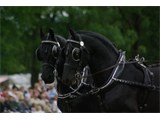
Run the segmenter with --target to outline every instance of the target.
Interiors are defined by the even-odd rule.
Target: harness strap
[[[58,42],[56,42],[48,40],[44,40],[40,43],[46,43],[57,44],[58,46]]]
[[[126,84],[131,85],[138,86],[146,88],[151,88],[149,89],[154,90],[160,92],[160,87],[159,86],[151,85],[152,84],[147,85],[142,83],[137,82],[129,81],[122,79],[113,78],[114,81]]]

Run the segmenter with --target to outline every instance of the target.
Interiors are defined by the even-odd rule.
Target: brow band
[[[46,40],[41,42],[42,43],[48,43],[57,44],[59,43],[52,41]]]
[[[81,40],[80,42],[68,39],[67,42],[71,42],[81,45],[79,46],[84,46],[84,42]]]
[[[74,42],[72,43],[80,44],[80,42],[69,39],[68,38],[67,42]]]

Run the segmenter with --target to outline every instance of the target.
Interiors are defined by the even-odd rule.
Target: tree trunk
[[[141,20],[140,22],[141,19],[139,14],[137,14],[135,15],[134,24],[134,28],[137,34],[137,40],[135,40],[135,41],[131,48],[132,48],[132,57],[136,56],[139,52],[139,47],[140,33],[140,26]]]
[[[37,66],[37,62],[36,58],[35,51],[33,51],[32,56],[31,70],[31,86],[33,87],[36,82],[38,82],[38,78],[39,70]]]
[[[35,52],[37,47],[38,47],[38,43],[37,38],[38,40],[37,35],[35,31],[38,29],[34,29],[36,30],[33,30],[33,34],[31,36],[32,40],[33,40],[31,44],[32,48],[32,52],[31,65],[31,86],[33,87],[36,82],[38,82],[38,77],[39,71],[38,60],[37,60]]]

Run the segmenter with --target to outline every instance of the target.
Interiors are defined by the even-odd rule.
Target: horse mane
[[[101,40],[102,43],[106,46],[110,45],[109,46],[118,54],[118,51],[114,44],[107,38],[104,36],[100,34],[93,32],[81,30],[76,32],[79,34],[83,34],[88,35],[90,36],[98,39]]]

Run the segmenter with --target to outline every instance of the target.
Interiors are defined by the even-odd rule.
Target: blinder
[[[53,44],[52,51],[51,50],[52,56],[56,59],[57,59],[60,52],[60,48],[61,50],[60,45],[58,42],[56,42],[48,40],[44,40],[41,42],[42,44],[45,43]],[[42,59],[42,57],[40,55],[40,50],[38,47],[36,50],[36,55],[39,61],[43,60]]]
[[[72,51],[72,58],[73,60],[78,62],[79,60],[80,62],[80,55],[81,57],[80,53],[81,55],[81,50],[79,48],[75,47]]]
[[[43,60],[42,59],[41,55],[40,57],[40,51],[38,47],[36,50],[36,55],[39,61]]]
[[[80,45],[79,49],[78,47],[74,47],[72,51],[72,59],[77,62],[80,62],[81,58],[82,57],[84,52],[87,52],[85,53],[89,54],[89,52],[84,45],[84,42],[82,41],[78,42],[73,40],[68,39],[70,40],[67,40],[67,42],[70,42]],[[66,54],[67,56],[68,51],[67,49]]]
[[[45,40],[41,42],[44,43],[48,43],[53,44],[52,51],[52,56],[56,59],[57,59],[60,51],[60,46],[59,42],[52,41],[48,40]]]

